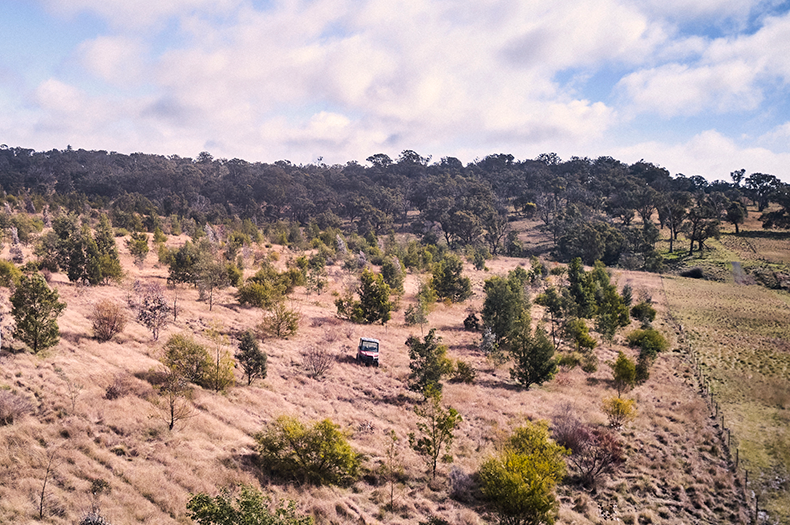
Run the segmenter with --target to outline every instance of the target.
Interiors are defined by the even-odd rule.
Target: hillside
[[[195,387],[193,416],[180,422],[171,433],[150,400],[153,394],[148,372],[157,365],[163,343],[172,333],[191,332],[201,339],[211,323],[218,323],[233,349],[238,332],[258,325],[262,311],[238,306],[230,288],[220,291],[211,312],[194,288],[183,285],[165,292],[170,299],[178,293],[179,319],[164,330],[157,343],[140,323],[133,322],[111,342],[101,343],[91,338],[90,308],[103,297],[126,304],[136,281],[165,283],[168,271],[151,252],[140,270],[119,238],[122,265],[127,274],[121,285],[89,287],[74,285],[61,273],[52,274],[51,284],[69,306],[60,320],[61,342],[51,350],[35,355],[4,350],[0,356],[0,387],[31,400],[34,411],[0,430],[0,523],[36,523],[46,466],[51,457],[51,478],[45,491],[45,523],[76,523],[95,503],[110,523],[188,523],[185,506],[191,492],[215,493],[235,482],[253,483],[279,498],[292,499],[318,523],[418,523],[435,514],[451,523],[474,525],[493,520],[477,493],[451,498],[450,468],[457,469],[454,480],[472,476],[510,430],[525,418],[549,420],[570,405],[582,421],[605,426],[601,400],[614,394],[608,365],[620,349],[635,358],[635,351],[623,345],[624,334],[639,324],[620,330],[613,345],[600,344],[595,350],[601,364],[596,373],[565,369],[544,386],[521,390],[510,380],[506,365],[495,367],[476,349],[481,334],[462,331],[467,310],[481,311],[484,279],[529,264],[520,258],[499,257],[486,261],[486,271],[465,262],[464,273],[472,278],[474,297],[461,304],[437,304],[425,328],[434,327],[448,346],[450,358],[468,361],[478,371],[475,385],[446,383],[443,400],[463,416],[453,448],[454,464],[442,466],[436,482],[430,482],[423,462],[408,446],[407,433],[417,430],[413,407],[422,399],[406,389],[409,361],[404,340],[421,329],[404,325],[403,308],[414,301],[421,274],[407,274],[401,307],[386,326],[355,325],[337,318],[332,291],[341,292],[356,276],[337,265],[328,266],[329,289],[318,295],[297,286],[288,303],[302,315],[298,335],[288,340],[266,339],[262,346],[270,358],[267,378],[245,386],[237,369],[238,384],[221,394]],[[701,390],[686,339],[690,321],[682,319],[683,331],[668,314],[677,310],[675,290],[700,281],[673,277],[665,282],[659,274],[613,270],[613,280],[651,298],[659,315],[654,325],[670,338],[672,350],[659,355],[648,381],[628,394],[637,401],[638,417],[621,431],[628,460],[591,490],[566,482],[557,489],[561,504],[558,523],[747,523],[752,508],[728,455],[721,428]],[[350,432],[352,445],[364,455],[367,474],[348,488],[288,484],[266,477],[257,466],[253,434],[282,413],[313,421],[328,418]],[[377,474],[389,430],[395,430],[404,474],[396,490],[396,511],[386,511],[386,490]],[[337,362],[321,381],[306,376],[302,353],[311,345],[329,348]],[[352,358],[360,335],[382,340],[382,367],[373,369],[356,365]],[[254,249],[283,268],[297,254],[282,246],[258,246]],[[2,289],[4,342],[10,325],[8,289]],[[93,480],[104,480],[109,488],[95,498],[89,493]],[[105,397],[110,384],[119,384],[126,395],[110,400]],[[169,235],[167,245],[180,247],[188,237]],[[530,313],[536,322],[542,318],[542,308],[533,305]],[[246,276],[254,274],[252,258],[246,260]]]

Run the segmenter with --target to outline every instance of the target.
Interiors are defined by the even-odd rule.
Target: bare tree
[[[308,375],[316,379],[320,379],[331,369],[334,364],[336,359],[326,346],[316,346],[312,345],[307,348],[303,354],[303,359],[304,365],[308,372]]]
[[[73,415],[76,411],[76,403],[79,396],[83,388],[82,384],[69,379],[67,381],[67,390],[69,399],[71,403],[72,413]]]
[[[45,457],[44,476],[41,492],[39,498],[38,513],[39,511],[39,520],[43,519],[45,511],[47,494],[46,491],[47,485],[54,472],[54,471],[57,466],[57,456],[60,446],[55,446],[47,452]]]
[[[163,380],[157,388],[158,397],[152,398],[151,401],[160,411],[159,416],[164,422],[168,424],[168,429],[172,431],[177,422],[190,418],[194,415],[194,409],[190,402],[192,395],[192,391],[187,380],[179,373],[172,370],[168,369],[163,372]]]

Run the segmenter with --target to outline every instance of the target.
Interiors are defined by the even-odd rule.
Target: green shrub
[[[326,419],[308,426],[297,419],[289,416],[280,416],[269,424],[255,436],[262,465],[274,475],[299,481],[317,484],[343,484],[354,481],[359,475],[361,456],[353,450],[348,442],[346,433],[330,420]]]
[[[249,386],[254,378],[258,378],[265,379],[267,374],[267,354],[261,350],[256,337],[251,331],[247,330],[241,334],[239,338],[238,351],[235,356],[247,377]]]
[[[643,301],[632,307],[631,312],[631,316],[639,321],[644,325],[648,325],[655,319],[656,315],[656,311],[651,304],[645,301]]]
[[[636,373],[636,383],[641,384],[648,380],[650,376],[650,368],[652,364],[653,359],[649,356],[641,352],[638,358],[635,369]]]
[[[427,313],[427,309],[424,304],[421,302],[415,305],[411,305],[405,310],[404,319],[407,326],[413,326],[418,324],[421,326],[428,322]]]
[[[238,265],[232,264],[227,264],[227,272],[228,280],[231,285],[238,288],[242,283],[243,277],[243,272]]]
[[[572,369],[581,364],[584,356],[578,352],[572,352],[560,354],[557,361],[557,365],[568,369]]]
[[[482,492],[502,524],[524,525],[553,524],[556,518],[559,505],[554,494],[555,485],[564,477],[566,470],[564,457],[567,453],[566,449],[550,439],[547,424],[543,422],[531,423],[527,422],[525,426],[517,429],[508,441],[505,449],[496,456],[484,462],[479,471]]]
[[[476,377],[476,371],[471,365],[464,361],[459,360],[455,363],[455,367],[453,374],[452,381],[456,382],[460,382],[468,384],[474,384]]]
[[[404,287],[405,273],[404,268],[397,257],[388,257],[384,259],[381,270],[381,274],[385,283],[389,285],[391,291],[397,294],[404,294]]]
[[[409,441],[411,448],[421,455],[429,468],[433,479],[436,477],[437,465],[439,460],[445,463],[451,463],[453,459],[450,451],[454,438],[454,433],[458,426],[463,420],[460,414],[452,407],[443,408],[441,404],[441,393],[430,385],[425,393],[426,398],[424,404],[415,406],[414,411],[419,418],[417,425],[419,436],[414,433],[409,433]]]
[[[410,367],[411,372],[408,379],[409,389],[426,395],[429,390],[441,391],[442,387],[440,382],[443,377],[452,371],[452,363],[446,356],[447,347],[441,343],[441,337],[437,336],[435,328],[431,328],[423,341],[413,335],[408,338],[405,344],[409,347]]]
[[[623,399],[619,397],[611,397],[603,400],[602,409],[609,419],[609,426],[613,428],[620,428],[625,423],[633,420],[636,416],[636,402],[632,399]]]
[[[391,319],[391,312],[394,308],[394,304],[390,299],[390,287],[384,281],[382,276],[365,269],[360,278],[360,284],[357,291],[360,300],[355,300],[353,295],[346,295],[337,299],[335,303],[338,315],[355,323],[370,324],[380,322],[383,326]]]
[[[297,512],[294,501],[282,502],[275,506],[269,497],[264,495],[257,489],[251,486],[242,484],[240,493],[232,500],[230,491],[224,490],[214,498],[204,493],[192,495],[186,506],[190,518],[200,525],[313,525],[313,519],[308,516],[300,516]]]
[[[168,339],[164,346],[164,353],[161,360],[166,367],[188,381],[201,385],[207,384],[213,364],[212,359],[207,349],[202,345],[196,342],[190,335],[182,334],[175,334]]]
[[[9,261],[4,260],[0,260],[0,286],[8,288],[19,283],[22,273],[16,265]]]
[[[239,288],[236,294],[236,298],[242,306],[252,306],[266,309],[272,307],[276,304],[281,301],[284,294],[284,287],[267,282],[263,283],[259,282],[255,282],[250,279],[247,283]]]
[[[641,350],[640,356],[643,354],[652,358],[656,356],[659,352],[666,351],[669,347],[669,343],[661,333],[654,329],[639,329],[627,334],[627,341],[630,347],[639,347]]]
[[[265,312],[263,321],[260,326],[263,332],[272,337],[282,339],[286,339],[296,334],[298,330],[301,317],[297,311],[287,308],[282,301],[275,304]]]
[[[461,261],[455,254],[449,254],[442,260],[434,265],[433,271],[432,284],[435,291],[439,299],[448,299],[454,303],[463,301],[472,295],[471,283],[469,277],[462,277],[463,266]]]
[[[36,353],[41,350],[55,345],[59,340],[59,330],[57,319],[66,307],[66,304],[58,301],[59,297],[57,290],[50,289],[42,275],[34,274],[29,277],[22,276],[13,294],[9,299],[12,305],[11,314],[15,321],[14,337],[26,344]]]
[[[614,385],[618,393],[618,396],[623,392],[635,386],[636,382],[636,367],[634,362],[630,359],[621,351],[619,351],[617,360],[611,365],[612,367],[614,379]]]
[[[576,351],[588,351],[594,349],[598,342],[589,334],[589,329],[586,323],[583,319],[576,318],[567,321],[563,327],[563,335],[573,344]]]
[[[584,372],[589,374],[594,373],[598,370],[598,358],[594,353],[590,352],[591,353],[584,354],[581,363],[581,367]]]

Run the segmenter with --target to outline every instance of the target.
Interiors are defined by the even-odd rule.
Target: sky
[[[0,0],[0,144],[41,150],[77,148],[196,157],[203,150],[218,158],[240,158],[248,161],[341,164],[383,152],[394,159],[406,148],[437,161],[452,156],[466,163],[497,153],[510,153],[520,160],[555,151],[561,158],[610,156],[630,164],[643,159],[679,173],[729,181],[731,171],[764,172],[790,183],[790,1],[766,0],[283,0]]]

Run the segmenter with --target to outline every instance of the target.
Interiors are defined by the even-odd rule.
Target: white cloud
[[[786,122],[777,126],[776,126],[758,138],[758,142],[774,151],[790,153],[790,122]]]
[[[174,0],[166,2],[135,0],[38,0],[65,17],[87,12],[108,21],[108,33],[85,41],[75,52],[82,70],[57,74],[37,89],[29,110],[12,126],[1,125],[0,135],[41,142],[47,137],[85,147],[193,155],[207,147],[217,156],[264,160],[283,158],[306,163],[321,155],[330,163],[363,158],[380,150],[396,156],[405,147],[438,156],[453,155],[467,161],[500,150],[525,158],[550,150],[564,155],[615,154],[599,148],[610,143],[619,123],[644,110],[666,117],[711,112],[754,111],[764,98],[766,82],[790,79],[790,20],[786,17],[767,18],[755,34],[712,40],[704,35],[681,35],[673,24],[682,18],[654,0],[636,2],[625,0],[526,2],[522,0],[276,0],[265,4],[248,0]],[[724,0],[668,1],[698,21],[710,17],[744,18],[760,4]],[[616,72],[639,67],[624,77],[618,88],[622,98],[612,105],[584,95],[585,82],[594,82],[599,71]],[[685,152],[691,145],[670,146],[646,142],[636,159]],[[576,83],[561,84],[564,72],[572,73]],[[716,142],[706,135],[699,144]]]
[[[539,8],[530,13],[526,8],[522,16],[516,19],[511,29],[517,36],[510,41],[503,51],[513,63],[555,71],[573,67],[589,68],[605,61],[621,61],[627,63],[638,63],[648,56],[667,38],[660,24],[650,22],[646,16],[630,3],[604,0],[596,2],[568,2],[551,4],[551,9]],[[532,3],[521,3],[526,6]]]
[[[635,162],[641,159],[664,159],[663,165],[673,174],[682,173],[687,176],[701,175],[709,180],[729,180],[729,174],[734,170],[744,168],[749,173],[760,172],[773,174],[790,184],[790,175],[787,168],[790,163],[790,153],[777,153],[758,145],[742,145],[714,130],[707,130],[696,135],[684,143],[669,144],[658,142],[645,142],[622,148],[615,148],[614,157],[627,162]]]
[[[762,6],[776,3],[776,1],[767,0],[645,0],[642,4],[653,14],[680,21],[687,21],[691,19],[704,18],[731,19],[735,22],[742,23],[753,11]]]
[[[761,29],[753,34],[731,38],[720,38],[710,41],[701,52],[699,40],[693,41],[688,48],[689,52],[700,52],[700,56],[688,62],[672,62],[655,67],[638,70],[623,77],[617,87],[631,103],[630,113],[653,112],[666,117],[682,115],[693,115],[712,110],[723,113],[755,109],[761,103],[766,87],[771,88],[776,79],[786,85],[790,82],[790,13],[780,17],[767,18]]]
[[[236,8],[243,0],[162,0],[158,1],[142,0],[39,0],[51,11],[63,16],[71,17],[82,12],[88,12],[98,15],[115,27],[124,30],[131,30],[158,25],[165,19],[175,16],[180,16],[197,11],[218,15],[226,13]]]
[[[78,113],[82,108],[86,102],[86,96],[79,89],[53,78],[50,78],[37,87],[35,94],[35,101],[39,107],[45,110],[61,113]]]
[[[619,82],[619,87],[625,91],[633,106],[632,112],[654,111],[665,117],[684,115],[694,115],[709,109],[724,112],[752,109],[758,105],[762,97],[761,92],[753,83],[755,72],[751,65],[739,61],[708,66],[692,67],[681,64],[671,64],[647,70],[639,71],[628,75]]]
[[[82,59],[82,63],[86,69],[102,80],[111,84],[125,86],[131,83],[136,84],[142,80],[144,68],[143,59],[146,49],[144,44],[138,40],[122,36],[101,36],[81,44],[79,50]]]

